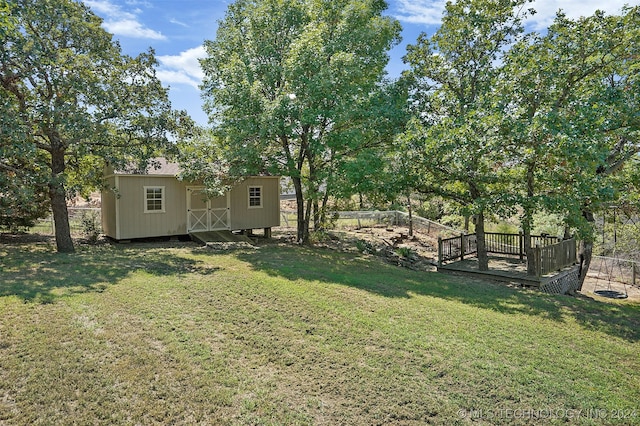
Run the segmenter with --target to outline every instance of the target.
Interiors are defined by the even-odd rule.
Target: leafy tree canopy
[[[8,2],[6,18],[16,24],[0,33],[1,50],[0,87],[3,92],[6,132],[0,142],[7,155],[4,164],[11,167],[11,161],[30,165],[24,169],[39,173],[31,181],[41,183],[40,172],[46,170],[47,177],[45,191],[48,195],[56,226],[56,243],[59,251],[73,251],[73,244],[70,237],[66,207],[66,197],[100,183],[105,162],[118,165],[151,157],[170,145],[171,133],[177,131],[181,122],[188,123],[188,117],[171,110],[166,91],[156,77],[154,68],[156,63],[152,50],[134,58],[122,54],[120,47],[101,26],[102,22],[84,3],[72,0],[16,0]],[[43,186],[38,186],[33,192],[42,192]]]
[[[380,15],[387,5],[382,0],[342,0],[330,2],[313,0],[238,0],[229,6],[226,16],[220,23],[216,39],[205,43],[208,55],[202,62],[205,78],[202,88],[207,112],[228,157],[230,173],[236,176],[264,173],[278,174],[291,177],[296,191],[298,206],[298,239],[305,242],[308,238],[311,209],[323,197],[335,173],[338,162],[380,142],[392,132],[395,112],[380,107],[380,84],[388,59],[387,50],[399,40],[400,25],[394,19]]]
[[[499,165],[505,162],[505,153],[502,145],[496,136],[496,118],[491,108],[493,91],[500,72],[499,63],[505,50],[520,37],[523,31],[522,20],[531,11],[526,8],[527,0],[464,0],[447,4],[441,28],[432,36],[420,35],[416,44],[409,46],[405,60],[411,68],[404,76],[412,85],[411,103],[414,113],[403,138],[408,145],[414,148],[412,155],[421,165],[421,172],[415,174],[414,187],[420,192],[437,194],[456,201],[477,216],[476,229],[480,269],[488,269],[488,260],[484,247],[484,213],[499,194],[503,194],[504,182],[501,178]],[[500,203],[493,203],[494,208]]]

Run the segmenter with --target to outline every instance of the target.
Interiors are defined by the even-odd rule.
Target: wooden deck
[[[447,264],[443,264],[438,270],[446,273],[458,273],[479,278],[489,279],[507,282],[516,282],[528,286],[539,287],[541,283],[548,279],[548,276],[539,277],[527,275],[527,267],[526,260],[522,261],[518,258],[498,257],[489,257],[489,271],[478,271],[478,258],[471,258],[460,261],[451,262]]]

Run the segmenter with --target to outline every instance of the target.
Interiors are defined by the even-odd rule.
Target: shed
[[[154,164],[143,171],[116,171],[108,167],[105,173],[108,188],[101,192],[102,207],[102,225],[104,234],[116,240],[184,235],[199,232],[222,230],[232,231],[264,228],[270,235],[270,228],[280,225],[280,177],[260,176],[248,177],[223,195],[215,198],[207,198],[202,183],[178,180],[179,165],[162,159],[155,159]]]

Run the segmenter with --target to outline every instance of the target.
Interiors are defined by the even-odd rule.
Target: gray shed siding
[[[130,176],[118,176],[119,183],[118,188],[120,196],[117,201],[119,235],[118,239],[124,239],[154,237],[186,234],[186,185],[174,177],[132,175]],[[164,187],[165,205],[165,212],[151,212],[145,213],[144,209],[145,205],[144,186],[159,187]]]
[[[118,174],[107,177],[108,185],[116,188],[116,194],[112,191],[102,191],[102,221],[104,234],[117,240],[181,235],[187,234],[187,187],[199,186],[195,183],[179,181],[175,176],[157,175],[133,175]],[[265,228],[279,226],[280,220],[279,200],[280,180],[275,177],[251,177],[230,190],[230,230]],[[145,187],[164,187],[164,212],[145,212]],[[248,191],[250,186],[262,186],[263,207],[248,209]]]
[[[253,177],[246,180],[232,188],[230,196],[231,224],[232,230],[275,227],[280,225],[280,179],[276,177]],[[249,187],[256,186],[262,187],[262,198],[263,206],[260,208],[249,208]]]
[[[102,227],[104,234],[115,238],[117,229],[116,216],[116,195],[114,191],[110,190],[104,190],[101,194],[101,199]],[[116,188],[116,178],[112,176],[105,180],[109,188]]]

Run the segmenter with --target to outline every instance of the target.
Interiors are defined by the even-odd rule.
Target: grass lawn
[[[640,306],[542,294],[464,278],[401,269],[371,257],[323,250],[272,245],[253,250],[218,253],[189,244],[139,244],[80,247],[75,255],[56,254],[49,242],[0,245],[0,424],[365,424],[567,424],[640,424]]]

